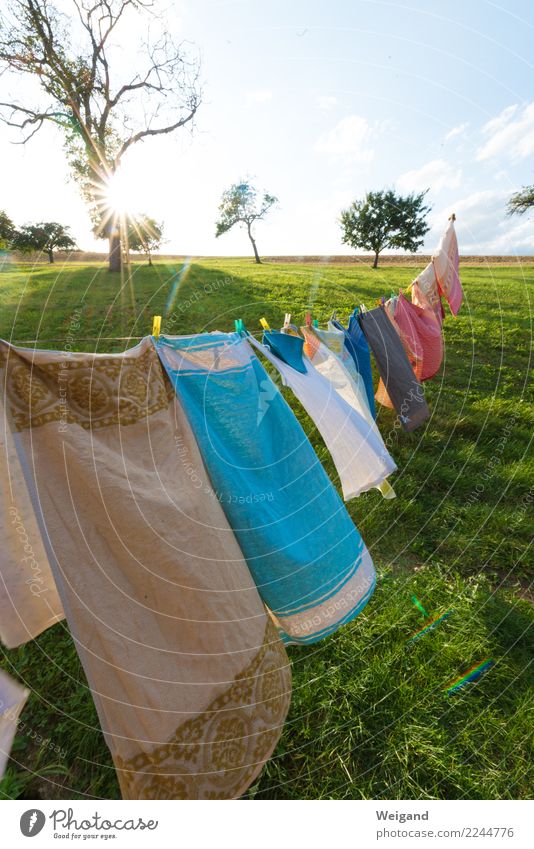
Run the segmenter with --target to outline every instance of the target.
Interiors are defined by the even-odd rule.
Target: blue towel
[[[294,414],[245,339],[236,334],[213,333],[189,337],[160,337],[155,344],[195,435],[214,490],[239,543],[262,598],[273,614],[285,643],[312,643],[326,636],[358,614],[373,593],[375,574],[369,553]]]
[[[263,344],[268,346],[272,353],[284,362],[299,372],[305,374],[307,370],[304,364],[302,355],[304,343],[304,339],[299,336],[297,337],[277,331],[266,331],[263,335]]]
[[[372,372],[369,347],[359,323],[356,312],[352,313],[349,319],[348,330],[339,321],[333,320],[332,322],[337,329],[344,331],[345,335],[345,346],[351,355],[358,370],[363,380],[369,405],[370,410],[374,418],[376,418],[376,412]]]

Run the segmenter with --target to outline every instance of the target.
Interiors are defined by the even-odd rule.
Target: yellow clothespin
[[[161,323],[162,317],[158,315],[153,317],[152,335],[157,339],[159,337],[161,329]]]
[[[270,331],[270,327],[267,321],[263,316],[259,321],[259,322],[261,326],[264,330]]]

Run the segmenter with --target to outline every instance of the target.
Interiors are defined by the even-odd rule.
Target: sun
[[[106,205],[113,214],[122,217],[130,216],[135,208],[136,202],[136,195],[134,182],[122,171],[117,171],[107,179],[105,190],[105,201]]]

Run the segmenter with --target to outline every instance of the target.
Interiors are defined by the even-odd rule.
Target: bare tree
[[[253,227],[257,221],[264,219],[271,208],[277,204],[279,199],[265,191],[259,198],[257,189],[247,180],[233,185],[223,193],[219,207],[220,217],[216,225],[216,238],[225,233],[237,224],[245,225],[252,246],[256,263],[260,264],[261,260],[253,233]]]
[[[121,249],[118,212],[109,207],[109,186],[128,148],[148,138],[169,134],[193,121],[201,100],[198,60],[189,58],[184,42],[175,44],[154,10],[154,0],[71,0],[74,19],[69,19],[48,0],[9,0],[7,12],[0,15],[0,73],[7,71],[28,76],[37,81],[41,99],[40,106],[29,105],[15,98],[0,103],[0,120],[22,132],[22,143],[27,143],[45,123],[52,122],[62,127],[68,161],[86,199],[97,234],[109,239],[109,268],[117,272],[121,266]],[[158,34],[143,44],[144,68],[123,80],[116,68],[126,65],[116,61],[115,49],[125,15],[131,12],[143,13]],[[80,32],[80,46],[76,46],[75,30]]]

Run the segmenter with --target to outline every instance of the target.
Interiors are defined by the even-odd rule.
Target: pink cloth
[[[400,333],[401,340],[405,341],[405,346],[413,352],[413,356],[410,360],[416,376],[420,381],[429,379],[435,375],[441,366],[443,355],[443,342],[440,322],[432,310],[422,308],[414,303],[410,303],[400,290],[395,310],[394,319]]]
[[[439,293],[433,265],[431,261],[423,273],[427,275],[424,283],[421,275],[416,279],[412,285],[412,303],[417,306],[432,313],[441,327],[445,315]]]
[[[447,300],[452,314],[457,315],[463,299],[463,293],[459,276],[459,255],[458,244],[453,220],[451,220],[432,259],[439,291]]]
[[[454,226],[454,221],[451,219],[430,262],[412,284],[412,303],[424,309],[432,310],[441,324],[445,316],[441,300],[441,295],[446,298],[452,313],[456,316],[462,303],[463,293],[459,277],[459,256],[457,239]]]

